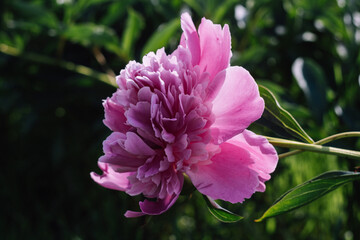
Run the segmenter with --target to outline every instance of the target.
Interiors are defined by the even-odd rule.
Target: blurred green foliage
[[[97,159],[102,153],[102,142],[110,132],[102,123],[103,113],[101,101],[112,94],[114,88],[95,79],[91,71],[115,75],[132,59],[140,61],[144,53],[165,46],[168,53],[175,49],[180,39],[179,17],[182,11],[190,11],[197,26],[204,15],[218,24],[229,24],[232,37],[233,65],[241,65],[248,69],[255,78],[274,93],[283,107],[293,115],[314,140],[339,132],[360,129],[359,97],[360,53],[360,2],[352,0],[240,0],[184,0],[151,0],[51,0],[2,0],[0,4],[0,121],[3,169],[0,176],[2,207],[0,211],[0,239],[262,239],[360,239],[360,204],[359,181],[349,184],[301,209],[260,223],[253,222],[286,190],[329,170],[352,170],[357,163],[351,160],[311,153],[304,153],[281,160],[264,193],[257,193],[243,204],[231,205],[225,202],[221,205],[246,218],[235,224],[224,224],[217,221],[207,210],[201,195],[195,192],[191,197],[182,196],[168,212],[160,216],[127,219],[122,215],[127,209],[136,210],[138,198],[99,187],[89,177],[89,171],[97,171]],[[360,143],[353,138],[334,142],[335,146],[359,150]],[[296,75],[296,61],[301,62],[305,81],[301,81]],[[67,62],[89,67],[92,71],[67,68]],[[261,134],[274,135],[271,131],[254,124],[253,129]]]

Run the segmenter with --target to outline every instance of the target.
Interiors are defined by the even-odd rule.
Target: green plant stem
[[[360,137],[360,132],[345,132],[343,133],[335,134],[320,140],[314,143],[314,144],[318,145],[322,145],[339,139],[351,137]],[[279,159],[294,155],[300,153],[304,151],[305,150],[295,150],[281,154],[279,154]]]
[[[309,151],[323,153],[336,155],[355,159],[360,160],[360,152],[356,151],[338,148],[325,146],[321,146],[321,145],[335,140],[347,137],[360,137],[360,132],[347,132],[333,135],[323,139],[313,144],[302,143],[300,142],[281,139],[277,138],[267,137],[268,141],[275,146],[290,148],[294,148],[298,150],[290,152],[281,155],[280,153],[279,158],[282,158],[299,153],[302,151]]]
[[[9,46],[5,44],[0,44],[0,52],[8,55],[13,56],[19,57],[33,62],[60,67],[67,70],[90,77],[94,78],[112,86],[116,87],[115,80],[113,76],[96,71],[88,67],[81,65],[75,64],[71,62],[56,59],[42,55],[34,53],[24,53],[17,49],[13,47]]]

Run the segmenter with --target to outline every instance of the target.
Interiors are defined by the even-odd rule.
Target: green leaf
[[[204,16],[205,9],[199,4],[199,1],[193,0],[184,0],[184,2],[188,5],[200,16]]]
[[[327,105],[327,101],[326,97],[327,93],[327,86],[324,72],[319,64],[314,61],[310,59],[304,58],[297,58],[294,62],[292,66],[292,72],[299,86],[304,93],[308,103],[308,105],[313,115],[318,122],[321,123],[323,115],[326,111]]]
[[[184,180],[183,187],[180,194],[186,196],[188,196],[192,194],[196,189],[195,187],[192,183],[189,177],[188,176],[184,174]]]
[[[234,9],[234,5],[239,1],[235,0],[227,0],[223,2],[222,3],[222,4],[218,6],[216,6],[215,13],[213,19],[213,21],[217,23],[221,22],[224,17],[229,10],[230,9]]]
[[[128,10],[131,3],[131,0],[124,0],[120,1],[113,1],[107,8],[106,12],[100,22],[100,23],[104,25],[109,26],[116,24],[125,16],[126,16]]]
[[[44,26],[50,28],[57,28],[58,24],[58,20],[55,14],[51,11],[49,11],[42,5],[41,4],[29,3],[26,1],[9,1],[9,5],[12,7],[15,12],[16,16],[21,15],[15,19],[18,22],[25,22],[29,25],[33,25],[35,24],[40,25],[37,27]]]
[[[335,11],[322,11],[322,16],[319,16],[318,21],[319,19],[324,26],[324,27],[331,32],[335,36],[343,41],[351,41],[350,37],[345,24],[343,20],[342,19],[338,17],[338,13],[335,13]]]
[[[62,33],[69,41],[80,44],[86,47],[92,46],[96,46],[103,47],[107,50],[114,53],[119,55],[123,55],[123,51],[120,47],[120,42],[115,32],[110,28],[106,26],[102,25],[98,25],[90,23],[85,23],[83,24],[69,25],[67,29]]]
[[[276,216],[290,211],[305,205],[336,189],[342,185],[351,181],[360,180],[360,173],[356,172],[344,171],[331,171],[322,174],[294,188],[290,190],[284,194],[277,200],[274,203],[263,215],[264,216],[254,221],[259,222],[267,218]]]
[[[85,15],[88,15],[91,11],[91,9],[98,9],[98,11],[100,11],[104,8],[101,6],[106,6],[104,5],[115,1],[112,0],[77,0],[75,1],[63,1],[62,5],[65,7],[64,20],[65,24],[66,23],[76,22],[77,20]],[[89,18],[89,16],[86,17]]]
[[[122,48],[125,53],[132,59],[132,54],[134,49],[133,49],[135,41],[137,40],[140,34],[140,33],[144,26],[144,20],[142,16],[138,13],[135,11],[131,9],[129,9],[129,13],[126,24],[126,27],[123,33],[122,44]]]
[[[223,208],[214,201],[214,200],[207,196],[203,195],[204,198],[206,202],[208,208],[210,212],[214,217],[220,221],[227,223],[231,223],[236,222],[243,219],[243,217],[235,214],[226,209]]]
[[[246,66],[247,68],[245,69],[248,69],[254,66],[261,64],[261,63],[268,53],[268,49],[266,47],[259,45],[253,45],[255,46],[251,46],[239,55],[237,57],[235,54],[233,61],[232,59],[233,65]]]
[[[142,51],[142,57],[151,51],[155,51],[160,48],[164,47],[178,30],[179,30],[180,26],[180,21],[179,19],[175,19],[171,21],[170,22],[160,26],[157,30],[150,38],[145,45]]]
[[[261,96],[265,102],[265,109],[262,117],[259,123],[266,125],[269,123],[279,128],[285,130],[289,134],[294,137],[302,141],[310,143],[314,143],[310,136],[304,131],[300,125],[291,114],[281,107],[274,95],[270,90],[263,86],[259,84],[259,91]]]

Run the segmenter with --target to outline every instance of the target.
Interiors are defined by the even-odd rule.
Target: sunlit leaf
[[[265,109],[262,117],[259,122],[264,125],[271,124],[271,127],[275,126],[280,129],[283,130],[292,136],[300,140],[310,143],[314,142],[308,134],[304,131],[300,125],[291,114],[281,107],[275,97],[270,90],[263,86],[259,85],[260,96],[264,99],[265,103]],[[273,130],[277,130],[274,127]]]
[[[227,223],[231,223],[239,221],[243,219],[243,217],[235,214],[226,209],[223,208],[212,199],[211,198],[204,195],[203,196],[206,202],[208,208],[211,214],[220,221]]]
[[[159,27],[155,33],[149,39],[144,47],[142,52],[142,56],[150,52],[150,51],[154,51],[167,45],[168,42],[179,29],[180,27],[180,21],[179,19],[175,19]]]
[[[5,32],[0,32],[0,47],[1,45],[1,44],[5,44],[8,46],[14,47],[15,48],[19,50],[20,52],[23,51],[23,50],[25,46],[25,39],[20,35],[14,35],[16,34],[11,35]]]
[[[263,215],[264,216],[254,221],[259,222],[267,218],[276,216],[290,211],[305,205],[336,189],[342,185],[351,181],[360,180],[360,173],[347,171],[331,171],[322,174],[294,188],[290,190],[284,194],[277,200],[274,203]]]

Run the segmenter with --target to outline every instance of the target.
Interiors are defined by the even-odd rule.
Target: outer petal
[[[166,211],[175,203],[178,198],[179,195],[173,194],[174,195],[169,195],[164,199],[158,199],[158,200],[154,202],[155,201],[144,200],[144,202],[140,202],[139,204],[141,209],[143,213],[150,215],[157,215],[161,214]]]
[[[220,143],[225,141],[240,133],[250,125],[254,121],[261,117],[264,109],[264,100],[260,97],[258,87],[251,75],[244,68],[235,66],[236,67],[231,67],[219,73],[215,78],[213,82],[215,83],[224,81],[223,86],[217,85],[213,88],[212,96],[215,96],[213,103],[213,108],[212,110],[216,119],[214,123],[211,127],[213,136],[216,142]]]
[[[129,218],[133,218],[142,216],[147,215],[142,212],[137,212],[128,210],[124,215],[125,217]]]
[[[186,12],[181,15],[181,27],[183,31],[182,39],[181,43],[184,47],[188,47],[192,55],[192,65],[194,66],[199,64],[200,56],[201,53],[200,48],[200,44],[199,37],[193,22],[190,15]]]
[[[220,199],[234,203],[241,202],[246,198],[250,198],[251,196],[259,185],[258,173],[250,167],[255,163],[251,158],[249,152],[244,149],[229,143],[222,143],[220,146],[221,152],[213,156],[212,163],[205,165],[197,165],[197,167],[186,172],[194,185],[200,192],[214,199]]]
[[[225,69],[229,66],[231,54],[231,38],[229,28],[227,24],[225,24],[222,30],[221,25],[217,24],[213,24],[213,22],[204,18],[203,18],[199,27],[198,34],[199,32],[200,40],[201,58],[199,64],[200,68],[202,72],[208,72],[210,75],[210,79],[213,79],[216,75],[216,74]]]
[[[179,196],[180,192],[179,193],[175,193],[170,195],[168,195],[163,199],[158,199],[155,201],[150,201],[145,199],[143,202],[139,202],[141,212],[129,211],[125,212],[125,217],[131,218],[133,217],[137,217],[145,215],[159,215],[166,211],[175,203]],[[181,173],[179,173],[177,177],[181,180],[180,184],[181,183],[180,189],[182,189],[183,183],[183,177]]]
[[[113,132],[103,143],[103,150],[105,154],[99,158],[99,162],[110,164],[114,166],[118,167],[117,172],[131,172],[135,171],[140,166],[144,164],[147,159],[153,152],[135,133],[129,132],[126,135],[122,133],[117,132]],[[136,148],[140,150],[138,155],[132,154]]]
[[[113,131],[121,132],[125,133],[130,127],[131,126],[126,125],[126,118],[124,115],[124,111],[123,107],[119,105],[111,99],[109,98],[103,102],[103,104],[105,111],[105,115],[104,124],[108,127]]]
[[[99,175],[93,172],[90,173],[91,178],[97,183],[103,187],[115,190],[124,191],[130,187],[130,183],[127,177],[134,173],[127,172],[125,173],[119,173],[115,172],[112,168],[108,166],[108,164],[102,162],[98,162],[98,164],[99,168],[103,171],[103,175]]]
[[[264,182],[270,179],[270,175],[275,169],[277,165],[278,161],[278,156],[275,149],[268,141],[265,137],[256,134],[248,130],[244,130],[242,133],[227,141],[227,142],[247,150],[250,154],[251,157],[255,162],[249,167],[257,172],[258,172],[259,176],[260,184],[256,190],[261,192],[265,191],[265,186]]]
[[[159,215],[168,210],[176,201],[179,195],[177,195],[173,194],[168,196],[164,199],[158,199],[155,201],[144,200],[143,202],[139,202],[140,207],[142,212],[128,211],[124,214],[126,218],[127,217],[130,218],[137,217],[145,215]]]

